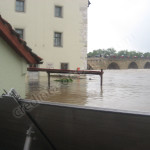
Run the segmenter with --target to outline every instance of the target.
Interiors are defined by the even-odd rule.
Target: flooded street
[[[37,80],[28,80],[28,83],[26,85],[26,99],[34,99],[46,101],[65,103],[88,106],[97,107],[117,109],[128,110],[135,111],[150,112],[150,70],[144,69],[142,70],[104,70],[103,82],[103,86],[101,90],[100,83],[100,77],[96,75],[88,75],[84,77],[80,76],[82,78],[73,79],[73,82],[67,83],[63,83],[55,82],[56,78],[51,78],[51,85],[50,89],[48,88],[47,77],[40,77],[39,81]]]

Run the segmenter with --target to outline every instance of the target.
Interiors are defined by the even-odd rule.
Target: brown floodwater
[[[26,86],[26,99],[34,99],[43,101],[47,101],[64,103],[96,107],[119,109],[125,110],[136,111],[150,112],[150,70],[146,69],[136,69],[134,70],[105,70],[103,78],[103,86],[101,90],[100,83],[100,77],[95,75],[79,76],[75,79],[73,79],[73,82],[67,83],[61,83],[54,81],[59,78],[53,77],[51,79],[51,85],[48,89],[47,77],[41,77],[37,80],[38,79],[28,79]]]

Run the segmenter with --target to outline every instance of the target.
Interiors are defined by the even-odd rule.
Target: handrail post
[[[32,134],[35,132],[31,129],[33,128],[31,127],[27,130],[26,137],[26,138],[23,150],[31,150]]]
[[[50,72],[46,72],[48,73],[48,86],[50,89]]]
[[[101,88],[103,85],[103,69],[101,69],[101,75],[100,73],[101,79]]]

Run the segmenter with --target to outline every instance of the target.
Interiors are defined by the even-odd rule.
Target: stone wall
[[[81,49],[81,60],[83,65],[81,69],[86,69],[87,67],[87,14],[88,2],[89,1],[85,0],[81,2],[80,6],[81,20],[80,25],[81,23],[80,33],[79,31],[80,35],[80,41],[83,45],[83,47]]]
[[[147,58],[103,58],[99,57],[101,58],[88,58],[87,62],[88,66],[88,69],[90,69],[90,68],[95,70],[104,69],[139,69],[150,68],[150,60],[149,58],[145,59]]]

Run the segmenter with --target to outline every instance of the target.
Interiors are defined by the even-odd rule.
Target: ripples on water
[[[142,70],[104,70],[104,76],[103,87],[101,90],[100,83],[100,77],[95,75],[88,75],[81,79],[77,78],[72,83],[64,84],[53,81],[57,78],[51,78],[51,87],[49,90],[47,83],[47,77],[40,77],[39,81],[35,80],[28,80],[28,84],[26,85],[27,91],[26,97],[29,99],[37,99],[46,101],[66,103],[79,105],[99,107],[108,108],[128,110],[139,111],[150,111],[150,70],[144,69]]]

